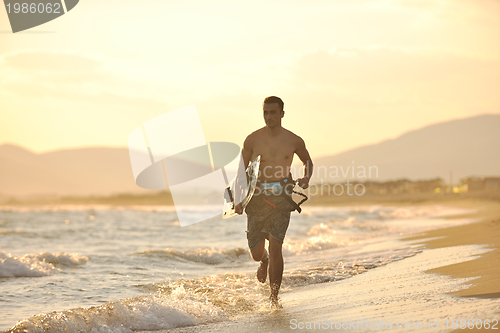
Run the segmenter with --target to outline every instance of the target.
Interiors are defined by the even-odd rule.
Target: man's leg
[[[269,261],[269,257],[267,252],[265,248],[265,241],[263,241],[263,242],[250,251],[251,255],[251,256],[254,261],[260,261],[260,263],[259,267],[257,271],[257,278],[259,282],[263,283],[266,281]]]
[[[269,237],[269,274],[271,294],[270,298],[273,303],[276,303],[278,300],[278,295],[282,280],[284,265],[282,251],[282,243],[272,237]]]

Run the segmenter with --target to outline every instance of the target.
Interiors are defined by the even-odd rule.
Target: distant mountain
[[[331,156],[317,158],[313,160],[315,167],[315,174],[312,181],[317,183],[321,180],[333,182],[346,179],[373,180],[384,180],[406,178],[413,180],[441,177],[448,183],[452,177],[453,182],[458,182],[461,178],[474,175],[479,176],[500,175],[500,115],[483,115],[469,118],[450,121],[436,124],[408,132],[394,139],[384,141],[377,144],[364,146]],[[335,178],[325,177],[326,174]],[[363,176],[363,167],[366,172]],[[352,172],[354,165],[354,177]],[[371,178],[369,172],[371,166]]]
[[[500,175],[500,115],[484,115],[436,124],[406,133],[395,139],[387,140],[377,144],[364,146],[331,156],[314,158],[315,174],[312,181],[338,182],[344,179],[375,180],[384,180],[406,178],[413,180],[440,177],[449,182],[451,170],[455,182],[464,177],[476,175],[481,176]],[[42,194],[67,195],[107,195],[121,193],[151,193],[151,190],[141,189],[135,184],[127,148],[89,148],[69,149],[37,154],[15,145],[5,144],[0,146],[0,196],[18,196]],[[360,173],[364,167],[365,174]]]
[[[18,196],[43,194],[66,195],[106,195],[118,193],[142,193],[146,192],[135,184],[132,172],[127,148],[91,148],[69,149],[37,154],[17,146],[9,144],[0,145],[0,195],[7,196]]]

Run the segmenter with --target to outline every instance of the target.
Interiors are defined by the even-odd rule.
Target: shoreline
[[[477,192],[440,194],[430,193],[408,193],[396,194],[351,196],[314,196],[308,201],[306,205],[317,206],[346,206],[369,205],[399,206],[428,205],[434,205],[439,204],[456,206],[460,203],[464,203],[467,207],[472,202],[478,203],[483,202],[496,202],[500,204],[500,191],[475,191]]]
[[[268,330],[274,332],[290,332],[292,323],[319,323],[326,319],[336,322],[355,320],[406,323],[412,320],[422,323],[424,332],[450,332],[455,330],[450,324],[452,319],[468,318],[475,316],[482,320],[498,318],[499,309],[500,283],[499,268],[494,265],[500,251],[500,203],[482,200],[459,200],[445,204],[438,202],[422,202],[417,205],[443,205],[478,210],[474,213],[441,217],[445,219],[471,218],[479,221],[453,227],[446,227],[399,239],[410,247],[421,248],[422,252],[416,255],[337,282],[331,282],[300,287],[293,291],[282,295],[284,308],[276,311],[257,312],[246,317],[229,321],[163,330],[158,332],[188,333],[221,331],[226,332],[251,332]],[[378,329],[354,328],[350,327],[346,329],[326,329],[347,332],[379,331]],[[301,329],[296,328],[297,331],[324,332],[325,328]],[[439,321],[439,329],[431,327]],[[415,206],[415,204],[406,204],[402,206]],[[399,331],[410,331],[400,327]]]
[[[426,232],[422,234],[406,238],[403,240],[416,241],[416,244],[422,244],[423,248],[434,249],[462,245],[481,244],[492,250],[473,260],[429,270],[428,273],[434,273],[452,276],[456,278],[462,278],[479,277],[467,283],[471,287],[452,293],[455,296],[479,298],[500,298],[500,267],[497,263],[500,255],[500,202],[480,201],[477,202],[457,202],[448,204],[455,207],[468,208],[477,208],[477,204],[481,204],[476,213],[456,216],[447,216],[446,219],[469,218],[478,218],[480,221],[464,225],[433,230]],[[421,242],[424,238],[435,238]]]
[[[488,190],[481,191],[473,191],[465,193],[455,193],[439,194],[430,192],[420,193],[376,194],[365,194],[360,196],[354,195],[309,195],[309,200],[305,203],[304,207],[311,206],[344,206],[367,205],[395,205],[399,206],[410,205],[439,204],[452,204],[456,202],[479,201],[491,201],[500,203],[500,191]],[[93,195],[87,196],[62,196],[62,197],[51,195],[44,196],[12,197],[8,198],[4,196],[0,196],[0,206],[14,206],[75,205],[98,205],[121,206],[169,206],[174,207],[174,202],[169,192],[165,191],[160,191],[147,194],[139,194],[125,193],[106,196]],[[308,194],[307,190],[303,193]]]

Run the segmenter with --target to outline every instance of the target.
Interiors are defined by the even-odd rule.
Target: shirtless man
[[[304,177],[298,180],[298,185],[304,189],[308,188],[310,178],[313,172],[313,165],[309,154],[306,148],[304,140],[290,131],[282,127],[281,122],[284,115],[284,103],[279,97],[271,96],[265,99],[263,105],[263,114],[266,126],[253,132],[245,139],[242,151],[242,155],[245,166],[260,154],[261,159],[258,190],[265,189],[267,185],[274,186],[287,177],[291,181],[289,175],[294,154],[298,156],[304,166]],[[271,292],[270,300],[273,305],[278,305],[278,293],[280,288],[284,266],[282,252],[282,245],[289,221],[290,214],[293,209],[290,203],[285,200],[279,201],[282,195],[268,196],[269,192],[264,200],[260,194],[255,195],[245,209],[248,217],[247,226],[247,236],[252,259],[260,263],[257,273],[257,278],[262,284],[266,281],[269,265],[269,276]],[[234,208],[240,216],[243,212],[241,203]],[[269,239],[269,255],[265,247],[265,239]],[[259,214],[263,216],[258,222],[253,222]],[[275,198],[274,205],[270,198]],[[261,213],[266,210],[272,213]]]

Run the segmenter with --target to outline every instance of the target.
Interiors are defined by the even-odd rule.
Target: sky
[[[482,114],[500,114],[500,22],[500,0],[368,0],[254,1],[250,2],[222,1],[81,0],[73,10],[57,19],[26,31],[12,34],[5,8],[0,6],[0,143],[14,143],[36,152],[43,152],[66,148],[97,146],[126,147],[129,134],[147,120],[175,109],[193,104],[197,107],[206,140],[234,142],[240,145],[248,134],[263,126],[262,101],[268,95],[278,95],[286,102],[283,126],[302,137],[312,157],[331,155],[364,145],[376,143],[431,124]]]

